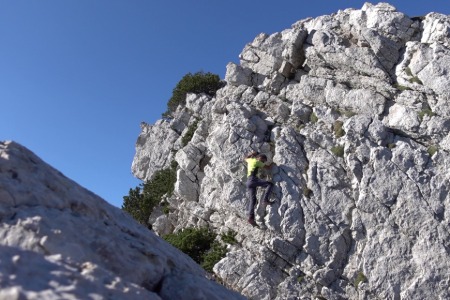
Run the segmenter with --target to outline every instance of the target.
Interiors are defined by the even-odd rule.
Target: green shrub
[[[217,264],[220,260],[226,256],[227,251],[226,246],[222,245],[218,242],[214,241],[211,247],[205,254],[202,259],[201,266],[207,271],[211,273],[213,272],[213,268],[215,264]]]
[[[415,76],[409,79],[410,84],[411,83],[417,83],[421,85],[423,85],[423,82],[416,76]]]
[[[160,205],[164,214],[166,214],[166,215],[170,213],[170,205],[167,201],[163,201],[159,203],[161,204]]]
[[[408,81],[411,83],[417,83],[421,85],[423,85],[422,81],[416,76],[414,76],[414,75],[409,67],[407,67],[406,69],[405,67],[405,72],[407,76],[411,77]]]
[[[172,245],[191,257],[195,261],[200,264],[203,262],[203,258],[206,253],[210,250],[216,237],[216,234],[207,228],[185,228],[184,230],[176,233],[166,235],[163,238]]]
[[[397,83],[393,85],[395,86],[394,87],[399,90],[401,91],[410,90],[411,90],[411,88],[401,85]]]
[[[237,242],[236,238],[237,232],[234,231],[230,229],[226,233],[222,233],[221,236],[222,241],[228,244],[232,245],[237,244]]]
[[[306,186],[304,186],[303,189],[303,195],[308,198],[311,196],[312,192],[313,191]]]
[[[363,282],[367,282],[367,278],[366,277],[362,271],[360,271],[357,275],[355,279],[354,284],[355,288],[358,289],[359,284]]]
[[[418,116],[420,120],[421,121],[422,121],[425,115],[430,116],[430,117],[435,115],[433,111],[429,108],[427,107],[423,109],[418,113]]]
[[[408,76],[412,77],[413,75],[413,74],[410,68],[408,67],[405,68],[405,72]]]
[[[305,128],[306,125],[304,124],[299,124],[301,125],[296,125],[295,128],[296,131],[300,133],[300,131],[304,128]]]
[[[344,147],[339,145],[337,146],[335,146],[331,148],[331,151],[335,156],[342,157],[344,156]]]
[[[177,166],[176,162],[171,164],[171,167],[162,170],[156,171],[149,182],[145,184],[144,188],[144,192],[147,192],[151,198],[156,200],[159,205],[161,200],[164,195],[172,195],[176,181],[176,172]]]
[[[185,105],[186,101],[186,97],[187,93],[204,93],[208,95],[213,96],[216,92],[221,86],[221,84],[219,76],[211,73],[205,73],[201,71],[193,74],[191,73],[186,74],[177,84],[173,90],[172,95],[167,104],[167,111],[163,115],[163,117],[169,117],[176,110],[179,105]]]
[[[163,238],[168,242],[189,256],[204,268],[207,272],[213,272],[213,268],[216,263],[226,256],[227,251],[226,246],[220,244],[216,239],[216,234],[205,227],[203,228],[187,228],[177,233],[165,235]]]
[[[345,116],[345,117],[349,118],[356,115],[358,113],[348,110],[339,110],[339,112],[340,114]]]
[[[433,145],[429,146],[427,150],[428,154],[432,157],[438,150],[438,147],[436,145]]]
[[[159,205],[163,196],[167,194],[170,196],[173,192],[176,179],[176,173],[177,165],[175,161],[173,161],[170,168],[157,171],[155,173],[150,180],[139,186],[134,189],[130,189],[129,195],[123,197],[124,203],[123,201],[122,209],[128,213],[137,221],[142,224],[147,225],[148,220],[155,206]]]
[[[147,193],[141,192],[144,188],[144,184],[140,184],[139,186],[134,189],[130,189],[128,196],[123,196],[123,202],[122,209],[128,213],[138,222],[144,225],[147,225],[148,219],[155,204],[152,201],[152,200]]]
[[[389,143],[387,146],[388,148],[392,150],[393,149],[397,146],[396,145],[395,143]]]
[[[314,124],[318,122],[318,118],[316,114],[314,112],[310,114],[310,122]]]
[[[198,127],[199,120],[195,120],[188,128],[187,132],[186,132],[182,138],[182,143],[183,147],[187,145],[191,140],[195,132]]]
[[[339,138],[345,135],[345,132],[343,128],[343,122],[338,120],[334,122],[333,126],[333,130],[336,137]]]

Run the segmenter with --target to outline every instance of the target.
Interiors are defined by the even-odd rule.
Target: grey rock
[[[227,66],[226,71],[225,79],[227,83],[238,86],[241,85],[251,86],[252,84],[252,75],[253,71],[249,68],[245,68],[230,62]]]
[[[237,293],[230,291],[208,279],[206,272],[190,258],[170,245],[143,226],[137,223],[123,211],[110,205],[105,201],[77,184],[44,162],[29,150],[14,142],[0,142],[0,188],[2,200],[0,204],[0,218],[2,222],[0,229],[0,279],[0,299],[105,299],[195,299],[245,299]],[[180,291],[187,292],[180,296]]]
[[[207,113],[203,113],[203,109],[205,105],[205,104],[211,100],[211,97],[208,96],[204,94],[198,95],[190,93],[186,97],[186,108],[191,111],[194,116],[197,117]]]
[[[163,122],[154,125],[155,129],[143,131],[135,160],[135,175],[142,178],[155,165],[165,165],[159,157],[169,158],[168,149],[174,150],[179,166],[175,197],[170,198],[171,213],[157,222],[157,231],[166,232],[192,226],[207,226],[217,232],[235,231],[239,243],[230,247],[227,256],[215,265],[214,272],[224,283],[251,299],[312,299],[318,297],[329,299],[423,299],[430,295],[444,299],[449,297],[448,289],[450,202],[449,198],[450,140],[449,69],[448,16],[431,13],[422,18],[410,18],[388,3],[366,4],[360,9],[346,9],[331,15],[301,20],[279,33],[258,35],[240,54],[240,63],[227,65],[226,84],[208,101],[196,100],[185,111],[181,106],[171,126],[180,137],[193,118],[203,119],[192,140],[182,149],[178,137],[172,144],[154,148],[155,162],[150,163],[141,153],[146,144],[167,133],[167,125]],[[253,150],[268,155],[268,164],[275,163],[272,168],[261,172],[261,177],[275,182],[271,206],[257,205],[256,219],[259,229],[246,224],[246,168],[243,157]]]
[[[136,152],[131,169],[134,175],[143,180],[149,180],[157,170],[160,170],[169,167],[170,163],[173,158],[173,154],[172,150],[180,148],[177,142],[180,137],[180,133],[185,129],[187,124],[181,122],[177,119],[170,121],[161,120],[152,126],[144,123],[141,124],[141,133],[136,143]],[[174,126],[175,130],[171,127]]]

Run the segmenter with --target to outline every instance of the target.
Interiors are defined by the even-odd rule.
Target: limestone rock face
[[[172,144],[166,143],[152,149],[157,152],[144,156],[141,149],[152,146],[147,141],[155,141],[169,129],[167,123],[157,123],[140,135],[133,167],[145,173],[134,172],[140,179],[148,179],[160,163],[157,157],[168,161],[174,158],[179,166],[175,192],[169,201],[172,211],[155,222],[157,234],[192,226],[208,226],[218,233],[234,230],[238,242],[214,268],[215,273],[229,286],[251,299],[399,299],[449,298],[450,236],[449,170],[450,166],[450,100],[448,90],[450,78],[449,17],[434,12],[420,18],[411,18],[385,3],[374,5],[367,3],[360,9],[347,9],[334,14],[299,21],[280,33],[259,35],[242,49],[240,64],[228,63],[224,86],[211,99],[190,95],[185,107],[180,106],[170,124],[191,124],[195,118],[199,123],[192,139],[184,146],[181,141],[185,133],[179,130],[179,136]],[[242,158],[251,151],[264,152],[276,166],[261,176],[276,183],[272,197],[277,203],[267,207],[257,206],[258,229],[246,224],[246,167]],[[167,149],[176,150],[171,155]]]
[[[204,271],[193,260],[164,241],[146,228],[138,224],[128,215],[72,181],[48,165],[27,149],[14,142],[0,142],[0,299],[244,299],[243,297],[207,279]]]

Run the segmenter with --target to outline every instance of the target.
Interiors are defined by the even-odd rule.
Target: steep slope
[[[204,271],[190,258],[167,243],[145,228],[139,225],[129,216],[67,178],[59,172],[48,165],[27,149],[13,142],[0,142],[0,299],[244,299],[243,297],[207,279]]]
[[[450,103],[448,89],[450,81],[450,17],[435,13],[412,19],[385,2],[375,5],[367,3],[359,10],[349,9],[327,16],[302,20],[280,33],[259,35],[242,50],[240,64],[228,63],[224,87],[213,97],[190,94],[171,120],[160,120],[155,125],[142,124],[142,132],[138,139],[132,169],[137,177],[147,181],[156,170],[167,168],[174,159],[179,165],[174,195],[168,199],[171,213],[152,216],[154,230],[161,234],[191,226],[209,226],[218,232],[235,231],[239,242],[215,268],[215,273],[227,284],[252,299],[289,299],[321,297],[328,299],[401,299],[450,298],[448,287],[450,283],[450,209],[448,173],[450,165]],[[265,175],[276,183],[273,197],[278,203],[266,209],[259,206],[257,220],[261,228],[253,228],[246,223],[245,211],[247,202],[243,156],[254,150],[265,153],[278,166]],[[197,119],[198,125],[192,140],[184,147],[181,142],[182,137]]]

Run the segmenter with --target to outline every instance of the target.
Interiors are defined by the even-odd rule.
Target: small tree
[[[145,193],[148,193],[153,202],[160,203],[163,196],[167,194],[172,195],[176,181],[176,173],[177,165],[174,161],[170,167],[162,170],[156,171],[151,180],[145,185],[144,190]]]
[[[151,199],[147,193],[141,192],[141,189],[145,189],[144,184],[140,184],[139,186],[134,189],[129,189],[129,195],[123,197],[123,201],[122,210],[127,212],[137,221],[142,224],[146,225],[149,217],[151,213],[151,208],[152,206]]]
[[[216,92],[221,86],[220,79],[218,75],[210,73],[205,73],[201,71],[194,74],[188,73],[178,82],[176,86],[173,90],[172,96],[169,100],[167,104],[167,111],[163,115],[163,117],[169,117],[176,110],[179,105],[185,105],[186,101],[186,97],[187,93],[204,93],[208,95],[213,96]]]
[[[172,194],[176,180],[176,172],[177,166],[176,162],[172,162],[171,167],[155,172],[155,173],[150,180],[129,191],[129,195],[123,197],[124,201],[122,207],[122,209],[130,214],[138,222],[151,228],[147,223],[150,216],[155,206],[159,205],[163,196]]]
[[[227,251],[226,246],[221,244],[220,242],[216,240],[216,234],[207,228],[194,228],[186,228],[182,231],[173,234],[169,234],[163,237],[169,243],[191,257],[194,261],[201,265],[205,270],[212,273],[214,265],[226,256]]]
[[[218,263],[221,259],[225,257],[227,253],[227,249],[225,245],[220,244],[218,241],[214,241],[209,250],[204,254],[203,259],[201,266],[207,271],[211,273],[213,272],[213,269],[214,265]]]

